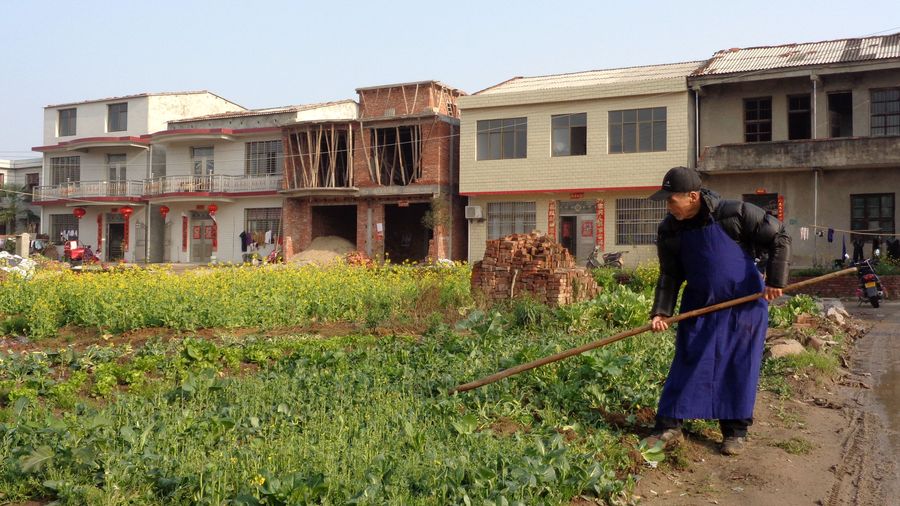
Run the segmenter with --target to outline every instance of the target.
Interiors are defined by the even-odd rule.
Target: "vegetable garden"
[[[500,307],[483,307],[470,295],[467,266],[443,268],[333,266],[271,269],[221,268],[176,275],[160,269],[77,275],[43,270],[28,282],[11,276],[0,283],[0,317],[6,334],[24,333],[35,343],[26,349],[0,352],[0,502],[38,500],[82,504],[566,504],[578,497],[609,503],[625,502],[642,464],[660,460],[660,450],[639,445],[640,435],[646,433],[673,350],[671,332],[643,335],[455,397],[446,392],[456,384],[583,343],[622,328],[645,323],[655,271],[650,267],[636,270],[628,286],[619,285],[608,270],[595,274],[607,289],[594,300],[553,310],[524,298]],[[68,345],[55,337],[61,328],[89,327],[102,337],[93,344]],[[303,326],[342,322],[356,329],[330,338],[306,333]],[[144,342],[103,338],[137,329],[152,337]],[[191,330],[216,327],[215,338],[198,338]],[[175,340],[163,328],[183,331]]]

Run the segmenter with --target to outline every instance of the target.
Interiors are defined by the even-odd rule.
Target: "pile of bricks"
[[[536,233],[510,235],[497,240],[488,241],[483,261],[474,263],[471,280],[473,291],[480,291],[492,301],[499,301],[527,294],[550,306],[564,305],[593,298],[601,291],[588,270],[578,266],[569,251],[547,236]]]

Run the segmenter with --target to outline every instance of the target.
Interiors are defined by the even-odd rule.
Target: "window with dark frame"
[[[763,97],[759,98],[744,99],[744,120],[745,142],[766,142],[772,140],[772,104],[771,97]]]
[[[616,236],[615,240],[617,245],[649,245],[656,243],[658,225],[667,215],[666,201],[655,201],[644,198],[623,198],[616,200]]]
[[[851,194],[851,231],[865,231],[891,234],[895,233],[895,193],[883,193],[881,194]]]
[[[50,214],[50,233],[49,238],[52,243],[57,244],[62,244],[68,240],[78,240],[79,228],[79,220],[71,213],[63,214]]]
[[[888,89],[881,89],[871,90],[871,119],[870,136],[879,136],[900,135],[900,88],[890,88]]]
[[[71,136],[76,135],[76,108],[71,108],[69,109],[62,109],[58,111],[58,136]]]
[[[788,140],[812,139],[811,97],[810,94],[788,96]]]
[[[109,132],[118,131],[123,131],[127,130],[127,109],[128,111],[127,103],[120,103],[116,104],[108,104],[108,112],[107,129]]]
[[[667,107],[650,108],[610,111],[608,115],[609,121],[609,153],[628,153],[643,152],[666,151],[667,119]]]
[[[245,174],[251,176],[259,176],[279,174],[282,173],[283,157],[283,149],[281,140],[273,140],[271,141],[266,141],[246,142],[245,147],[246,157]]]
[[[514,233],[530,233],[536,228],[536,202],[496,202],[487,204],[487,219],[488,239],[493,240]]]
[[[275,235],[280,235],[282,227],[282,208],[251,208],[245,209],[245,218],[244,231],[248,233],[252,238],[270,231]]]
[[[477,160],[519,159],[527,157],[527,118],[518,118],[487,120],[478,120],[477,125]]]
[[[68,182],[76,182],[80,181],[80,156],[70,156],[68,157],[54,157],[50,159],[51,179],[51,185],[59,185]]]
[[[830,132],[830,137],[835,138],[853,136],[852,92],[848,91],[846,92],[836,92],[827,94],[828,117]]]
[[[551,155],[555,157],[564,156],[577,156],[586,155],[586,141],[587,137],[586,126],[586,113],[555,115],[551,116],[551,144],[552,148]]]

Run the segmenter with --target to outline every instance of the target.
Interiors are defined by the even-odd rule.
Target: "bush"
[[[790,327],[795,321],[797,316],[805,313],[812,314],[819,314],[820,312],[815,299],[808,295],[801,294],[791,297],[786,303],[779,305],[769,305],[769,325],[772,327]]]

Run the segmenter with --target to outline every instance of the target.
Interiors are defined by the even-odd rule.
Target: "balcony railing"
[[[900,165],[900,136],[877,137],[829,138],[825,139],[780,141],[709,146],[705,149],[698,168],[705,171],[780,170],[802,168],[858,168],[895,167]]]
[[[125,181],[79,181],[62,183],[57,185],[36,187],[34,191],[34,202],[60,200],[70,198],[105,197],[142,197],[144,189],[144,181],[127,180]]]
[[[109,197],[136,198],[149,197],[168,194],[191,193],[215,193],[238,194],[243,193],[277,191],[281,189],[282,181],[282,174],[252,176],[244,175],[166,176],[144,180],[118,181],[90,181],[68,182],[56,185],[35,187],[34,202],[61,200],[69,198],[86,198]]]
[[[145,194],[150,196],[177,193],[236,193],[270,191],[276,191],[281,189],[282,179],[282,174],[252,176],[248,175],[234,176],[230,175],[178,176],[165,176],[151,179],[146,181]]]

